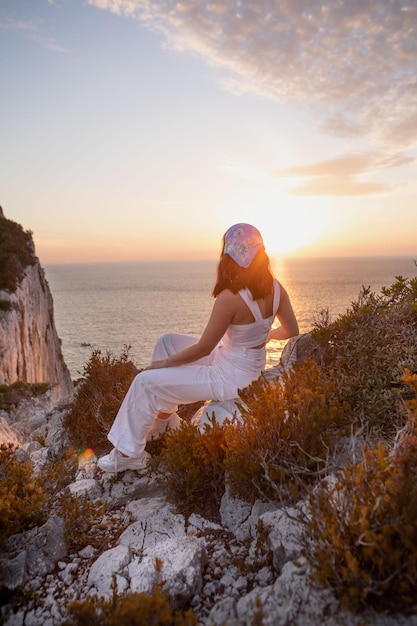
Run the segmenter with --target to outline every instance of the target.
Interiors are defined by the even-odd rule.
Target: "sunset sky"
[[[217,258],[223,231],[234,222],[253,222],[262,232],[270,255],[319,256],[417,255],[417,0],[207,0],[0,0],[0,57],[1,102],[0,203],[6,216],[32,231],[41,263],[189,258]]]

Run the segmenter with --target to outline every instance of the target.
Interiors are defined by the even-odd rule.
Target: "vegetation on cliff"
[[[68,485],[73,481],[78,468],[77,455],[71,450],[67,450],[60,459],[46,461],[42,468],[42,472],[36,474],[26,454],[14,444],[0,444],[0,551],[2,550],[8,537],[45,523],[51,513],[65,520],[67,542],[74,549],[79,549],[88,544],[94,545],[98,539],[93,533],[94,522],[101,517],[106,508],[104,503],[97,501],[91,502],[87,496],[80,498],[69,492]]]
[[[337,382],[337,396],[350,404],[353,415],[369,433],[388,437],[393,435],[404,422],[403,399],[410,393],[402,378],[405,370],[417,371],[417,278],[409,279],[398,277],[393,285],[383,288],[380,294],[376,294],[368,288],[363,288],[358,298],[347,311],[332,323],[324,313],[318,320],[312,334],[311,356],[317,361],[326,377],[334,377]]]
[[[26,231],[18,224],[0,215],[0,289],[13,293],[23,277],[25,267],[32,265],[36,262],[33,240],[31,231]]]
[[[406,371],[402,380],[414,391],[415,396],[407,402],[408,421],[406,426],[399,434],[393,446],[388,446],[381,441],[374,445],[366,445],[361,460],[355,463],[350,463],[334,475],[333,480],[322,481],[309,495],[308,512],[305,518],[306,530],[304,538],[305,552],[312,569],[312,582],[322,586],[330,586],[343,603],[351,609],[358,610],[369,604],[380,610],[399,610],[414,613],[416,609],[417,563],[417,375]]]
[[[19,380],[10,385],[0,384],[0,410],[9,412],[16,407],[26,398],[31,398],[42,395],[52,387],[49,383],[28,383]]]
[[[64,626],[116,626],[122,625],[143,626],[197,626],[197,620],[191,609],[183,611],[172,607],[169,598],[161,592],[160,587],[156,585],[153,593],[149,595],[143,592],[129,593],[121,596],[114,590],[112,598],[105,598],[94,596],[89,597],[82,601],[71,603],[69,607],[69,618],[65,621]]]
[[[69,412],[66,417],[64,425],[68,431],[72,445],[76,449],[92,446],[98,454],[109,447],[107,434],[122,401],[134,377],[138,371],[129,356],[130,347],[126,345],[121,355],[117,358],[109,352],[104,354],[98,349],[94,349],[89,360],[84,367],[82,382],[77,389],[73,403]]]

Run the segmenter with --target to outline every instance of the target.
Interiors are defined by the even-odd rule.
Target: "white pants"
[[[185,404],[207,400],[230,400],[238,397],[238,390],[248,385],[259,376],[265,364],[265,349],[243,349],[232,351],[225,346],[220,345],[210,355],[188,365],[142,371],[134,379],[123,401],[108,435],[110,442],[121,452],[131,457],[138,457],[144,451],[147,439],[147,434],[151,429],[159,412],[174,413],[180,404]],[[151,361],[161,360],[197,342],[196,338],[187,335],[167,334],[158,339]]]

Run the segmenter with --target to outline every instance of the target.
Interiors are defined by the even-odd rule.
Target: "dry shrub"
[[[88,544],[94,544],[97,533],[95,526],[101,519],[106,509],[106,504],[98,500],[91,501],[87,494],[75,495],[70,492],[68,485],[74,481],[78,468],[78,459],[73,450],[67,450],[61,459],[48,461],[43,467],[37,478],[47,499],[45,506],[48,514],[54,514],[62,518],[65,522],[65,534],[69,547],[74,550],[78,550]]]
[[[99,349],[95,349],[84,368],[83,378],[78,387],[73,404],[65,419],[65,426],[68,431],[72,447],[77,449],[94,448],[96,452],[108,451],[109,445],[107,435],[125,395],[137,372],[135,365],[129,357],[130,348],[126,346],[121,355],[117,358],[108,351],[104,356]]]
[[[33,468],[21,450],[12,444],[1,444],[0,449],[0,546],[11,534],[16,534],[34,526],[44,520],[43,509],[46,500],[46,496],[39,480],[34,474]]]
[[[164,437],[159,457],[152,459],[151,464],[167,499],[185,516],[196,511],[212,519],[218,519],[220,502],[225,490],[225,480],[230,485],[232,494],[248,502],[259,498],[293,502],[306,492],[307,486],[316,481],[329,471],[331,450],[346,429],[348,407],[335,398],[335,383],[324,379],[317,364],[313,362],[306,362],[283,375],[283,380],[271,382],[261,378],[240,393],[242,421],[226,421],[221,424],[216,422],[215,415],[202,429],[187,423]]]
[[[130,593],[119,597],[115,591],[110,599],[94,596],[88,597],[83,600],[74,602],[69,607],[69,618],[64,622],[64,626],[192,626],[197,626],[197,620],[191,609],[184,611],[172,608],[168,598],[157,587],[151,595],[142,592]]]
[[[332,587],[343,603],[356,610],[370,604],[379,610],[415,610],[417,606],[415,594],[417,582],[417,400],[409,401],[409,423],[393,450],[385,449],[381,443],[375,448],[365,447],[363,461],[349,466],[337,474],[334,481],[323,481],[309,496],[308,515],[304,520],[306,527],[304,541],[307,558],[312,568],[312,580],[319,585]],[[402,379],[417,392],[417,376],[407,372]]]
[[[70,483],[74,481],[78,470],[78,461],[77,456],[72,449],[65,451],[60,459],[50,459],[46,461],[38,475],[39,481],[47,497],[54,501],[55,496],[67,487]]]
[[[95,525],[99,523],[107,508],[107,504],[100,500],[90,500],[87,494],[75,496],[65,489],[58,497],[54,508],[59,516],[65,521],[65,534],[69,547],[73,550],[79,550],[88,545],[95,545],[97,537],[97,530]],[[100,546],[101,538],[98,541]]]
[[[289,503],[300,498],[306,490],[306,486],[316,481],[328,471],[332,447],[344,431],[347,424],[348,406],[335,398],[335,382],[324,378],[318,365],[313,361],[307,361],[282,374],[282,379],[271,382],[261,378],[240,393],[242,420],[228,429],[226,434],[227,452],[225,462],[228,482],[234,495],[251,502],[260,497]]]
[[[78,549],[90,543],[94,543],[94,524],[100,520],[107,506],[100,501],[90,501],[87,495],[81,496],[72,495],[67,487],[74,479],[77,468],[77,457],[72,451],[68,451],[61,460],[49,461],[44,465],[39,473],[35,474],[29,459],[21,449],[11,444],[1,444],[0,449],[0,546],[8,537],[44,523],[50,514],[54,514],[65,520],[66,538],[71,548]]]
[[[225,490],[224,463],[225,449],[225,432],[228,424],[219,425],[213,417],[209,424],[205,424],[202,432],[196,425],[184,423],[177,429],[165,435],[162,449],[159,458],[153,460],[153,466],[157,472],[157,478],[164,491],[165,496],[175,507],[178,511],[186,515],[197,511],[209,518],[214,519],[218,517],[220,502]]]

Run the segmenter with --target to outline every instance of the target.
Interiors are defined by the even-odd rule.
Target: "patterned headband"
[[[244,268],[249,267],[257,253],[264,245],[262,237],[259,231],[252,225],[244,223],[239,223],[230,227],[226,232],[224,238],[224,248],[223,253],[228,255],[240,266]]]

